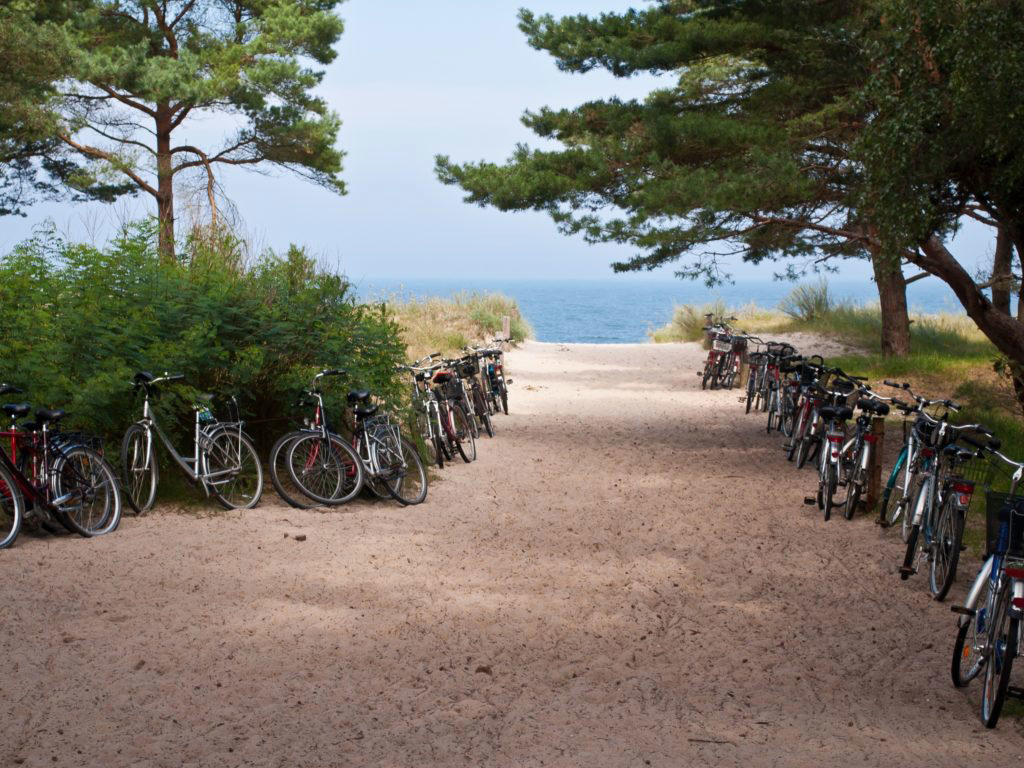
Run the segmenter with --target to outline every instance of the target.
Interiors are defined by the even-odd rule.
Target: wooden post
[[[502,340],[509,341],[511,337],[511,320],[510,316],[502,316]]]
[[[880,498],[882,490],[882,466],[884,458],[885,438],[885,418],[876,416],[872,420],[872,432],[877,438],[872,452],[868,470],[868,482],[866,498],[864,501],[866,508],[865,512],[872,513]]]

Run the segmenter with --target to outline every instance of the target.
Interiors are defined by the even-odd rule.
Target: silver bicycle
[[[246,509],[254,507],[260,500],[263,488],[263,470],[252,441],[243,431],[244,423],[237,418],[237,402],[230,397],[236,420],[226,422],[215,419],[207,401],[193,404],[193,455],[186,457],[179,453],[159,424],[149,402],[158,393],[158,384],[183,380],[185,376],[165,374],[159,378],[148,372],[138,372],[133,379],[134,390],[144,392],[142,418],[128,428],[122,442],[121,455],[126,499],[137,514],[145,513],[154,506],[159,477],[155,438],[162,442],[167,451],[191,481],[199,484],[207,496],[212,496],[227,509]],[[203,396],[203,400],[210,400],[213,396]]]

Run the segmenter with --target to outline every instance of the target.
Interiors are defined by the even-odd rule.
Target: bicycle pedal
[[[976,610],[959,605],[951,605],[950,608],[951,612],[970,617],[976,616]]]
[[[874,520],[875,524],[883,528],[887,528],[891,526],[886,519],[879,517]]]
[[[815,497],[805,497],[803,503],[809,506],[814,506],[818,503]]]

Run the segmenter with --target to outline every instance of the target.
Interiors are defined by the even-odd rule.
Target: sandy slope
[[[27,536],[0,556],[0,713],[0,765],[209,766],[404,766],[963,765],[1021,759],[1024,740],[1019,722],[1007,719],[995,733],[984,732],[976,717],[979,686],[955,691],[947,678],[954,617],[927,597],[922,577],[904,584],[894,575],[900,546],[866,520],[823,522],[800,502],[814,479],[785,466],[777,438],[764,435],[761,417],[745,417],[734,393],[699,391],[697,346],[569,346],[532,343],[511,355],[513,416],[496,419],[499,436],[481,445],[477,464],[447,468],[425,506],[360,505],[344,512],[302,512],[266,505],[251,514],[200,518],[165,513],[125,522],[117,534],[97,540]]]

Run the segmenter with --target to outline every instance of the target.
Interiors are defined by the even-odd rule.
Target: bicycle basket
[[[1024,496],[995,492],[987,492],[986,497],[986,557],[997,552],[1015,558],[1024,558]],[[1001,541],[1000,536],[1004,521],[1007,525],[1005,540]]]
[[[959,470],[959,474],[967,481],[974,484],[976,488],[988,491],[991,489],[996,469],[995,463],[986,457],[980,458],[976,456],[962,464]]]
[[[465,378],[470,378],[480,373],[480,369],[479,360],[475,358],[471,358],[462,363],[459,370],[460,375]]]
[[[715,351],[726,353],[732,351],[732,344],[729,337],[721,336],[717,336],[712,342],[712,346]]]

